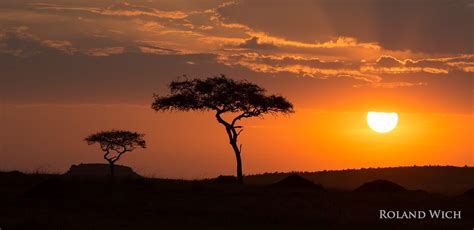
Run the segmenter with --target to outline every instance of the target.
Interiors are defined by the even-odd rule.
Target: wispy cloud
[[[73,54],[73,53],[77,52],[77,49],[73,47],[72,43],[70,41],[64,40],[45,40],[41,41],[41,43],[46,46],[62,51],[69,54]]]
[[[103,48],[99,48],[91,49],[86,51],[86,54],[92,56],[100,56],[105,57],[103,56],[108,56],[116,54],[120,54],[124,52],[125,48],[126,47],[105,47]]]
[[[91,7],[69,7],[61,6],[53,4],[35,3],[32,4],[35,9],[42,10],[70,11],[82,11],[95,14],[110,16],[146,16],[162,18],[171,19],[181,19],[185,18],[189,15],[181,11],[164,11],[144,6],[131,4],[126,2],[122,2],[113,4],[105,8]]]
[[[353,87],[358,88],[366,87],[373,88],[378,88],[391,89],[405,87],[425,86],[426,86],[429,84],[425,82],[372,82],[370,83],[353,85]]]

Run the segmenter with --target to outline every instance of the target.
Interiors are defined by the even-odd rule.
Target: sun
[[[367,113],[367,122],[369,127],[374,131],[378,133],[387,133],[391,131],[397,126],[398,120],[398,114],[394,112],[377,112],[371,111]]]

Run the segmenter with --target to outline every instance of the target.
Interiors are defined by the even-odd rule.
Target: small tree
[[[266,114],[273,114],[282,113],[287,114],[293,112],[293,105],[282,96],[270,95],[265,95],[265,90],[258,85],[245,81],[238,81],[227,78],[223,75],[220,76],[205,79],[181,80],[172,81],[169,85],[170,94],[166,96],[162,96],[154,95],[154,101],[152,104],[152,108],[157,111],[170,111],[174,110],[185,111],[193,110],[204,111],[215,110],[215,116],[218,122],[224,126],[237,161],[237,178],[239,183],[243,183],[241,156],[241,149],[242,145],[238,146],[238,137],[244,129],[236,123],[243,118],[256,117],[260,117]],[[222,115],[226,113],[235,115],[232,120],[225,120]]]
[[[110,131],[103,131],[90,135],[85,138],[85,141],[90,145],[97,143],[99,143],[101,149],[104,153],[104,159],[109,163],[111,172],[111,176],[114,177],[114,165],[126,152],[130,152],[139,147],[146,148],[146,143],[144,139],[143,140],[144,135],[136,132],[127,131],[123,130],[112,130]]]

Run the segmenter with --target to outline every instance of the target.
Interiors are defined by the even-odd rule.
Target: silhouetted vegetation
[[[290,185],[283,188],[265,185],[238,185],[213,183],[213,180],[188,181],[145,178],[124,178],[116,177],[113,191],[105,177],[81,177],[41,174],[5,173],[0,171],[0,225],[2,229],[65,229],[72,230],[95,229],[207,229],[322,229],[388,229],[471,229],[474,222],[474,197],[461,193],[450,196],[428,192],[422,193],[416,191],[394,192],[356,192],[332,189],[324,184],[326,190],[298,185],[307,183],[307,175],[290,177]],[[379,220],[379,209],[390,210],[462,210],[462,219],[387,220]],[[457,168],[461,170],[471,170],[472,168]],[[428,167],[418,167],[430,171]],[[425,183],[422,178],[419,183]]]
[[[255,84],[245,81],[238,81],[222,76],[204,79],[180,80],[173,81],[169,84],[170,94],[166,96],[161,96],[155,95],[152,108],[157,111],[177,110],[182,111],[196,110],[201,111],[207,111],[211,110],[215,112],[215,116],[218,122],[224,126],[237,161],[237,179],[239,183],[243,183],[242,166],[241,157],[242,145],[238,146],[238,137],[243,130],[241,125],[236,123],[243,118],[257,117],[261,117],[265,114],[275,114],[282,113],[287,114],[293,112],[293,106],[288,100],[281,96],[273,95],[265,95],[265,89]],[[226,113],[236,115],[230,120],[225,120],[223,116]]]
[[[109,163],[110,167],[111,176],[114,177],[114,166],[117,161],[127,152],[131,152],[137,148],[146,148],[146,141],[143,139],[144,135],[136,132],[127,131],[123,130],[114,130],[110,131],[103,131],[90,135],[84,139],[90,145],[97,143],[99,144],[101,149],[104,153],[103,158]]]
[[[283,172],[267,173],[256,175],[246,175],[246,184],[264,185],[268,185],[280,180],[292,174],[296,173],[316,183],[320,183],[326,187],[347,190],[353,190],[367,182],[381,179],[390,181],[400,185],[410,190],[422,190],[439,193],[448,194],[461,194],[470,188],[474,187],[474,167],[435,166],[418,166],[414,167],[399,167],[377,168],[354,169],[336,170],[327,170],[316,172]]]

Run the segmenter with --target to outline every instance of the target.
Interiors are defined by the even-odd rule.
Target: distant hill
[[[327,171],[311,172],[266,173],[264,174],[246,176],[245,183],[252,184],[272,184],[292,174],[297,173],[305,178],[322,185],[327,188],[331,188],[349,190],[353,190],[366,182],[382,179],[394,182],[410,190],[424,190],[430,192],[449,194],[460,194],[474,187],[474,167],[434,166],[414,166],[412,167],[369,168]]]
[[[77,165],[72,165],[69,170],[64,175],[77,176],[110,176],[110,165],[101,163],[82,163]],[[122,177],[141,177],[133,171],[131,167],[120,165],[115,165],[115,176]]]

